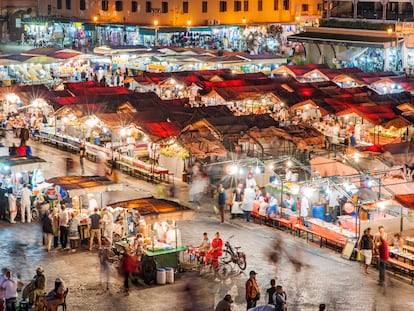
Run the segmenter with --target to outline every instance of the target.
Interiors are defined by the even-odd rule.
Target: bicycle
[[[228,238],[228,239],[225,243],[225,248],[223,254],[223,261],[227,264],[228,264],[232,263],[236,265],[237,264],[240,269],[241,270],[245,270],[247,265],[246,259],[246,255],[244,252],[240,251],[241,246],[237,246],[233,247],[230,243],[230,240],[235,236],[233,235]]]

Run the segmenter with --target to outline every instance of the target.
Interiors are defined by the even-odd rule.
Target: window
[[[227,2],[225,1],[220,1],[219,6],[219,12],[226,12],[227,10]]]
[[[123,2],[118,0],[119,1],[115,1],[115,9],[116,11],[121,12],[123,9]]]
[[[278,3],[279,4],[278,0],[274,0],[274,11],[278,11],[279,9]]]
[[[146,1],[146,13],[151,13],[152,9],[151,1]]]
[[[202,1],[202,13],[207,13],[208,11],[208,2],[206,1]]]
[[[238,12],[241,11],[241,1],[236,0],[235,2],[234,0],[234,12]]]
[[[318,3],[317,5],[317,9],[318,11],[322,11],[323,9],[323,4],[322,3]]]
[[[263,11],[263,0],[258,0],[258,11]]]
[[[183,13],[188,13],[189,11],[189,2],[185,1],[183,3]]]
[[[138,5],[137,1],[131,1],[131,12],[137,12],[138,10]]]
[[[307,4],[302,4],[302,11],[304,12],[308,12],[309,10],[309,5]]]
[[[246,13],[248,10],[249,4],[248,0],[244,0],[243,7],[243,9]]]
[[[283,0],[283,9],[285,10],[289,10],[290,8],[290,1],[288,0]]]
[[[66,8],[67,10],[71,10],[71,0],[66,0]]]
[[[168,13],[168,2],[163,1],[162,4],[162,13]]]
[[[51,14],[52,9],[52,5],[50,3],[47,7],[48,16],[52,15]]]
[[[57,8],[58,10],[62,9],[62,0],[57,0]]]
[[[101,5],[101,9],[104,11],[108,11],[109,6],[108,1],[109,0],[102,0]]]
[[[80,0],[79,7],[80,10],[84,11],[86,8],[86,0]]]

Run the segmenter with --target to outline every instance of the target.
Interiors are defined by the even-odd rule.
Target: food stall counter
[[[147,249],[146,251],[146,255],[154,258],[157,264],[157,268],[162,268],[171,267],[175,269],[178,267],[179,263],[179,257],[181,252],[187,250],[187,248],[183,246],[171,249],[157,250],[152,251]]]

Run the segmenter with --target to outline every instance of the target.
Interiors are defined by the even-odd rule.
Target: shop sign
[[[125,31],[128,31],[135,32],[137,28],[135,27],[137,26],[125,26]]]
[[[76,28],[81,28],[82,27],[82,23],[80,22],[75,22],[74,24]]]

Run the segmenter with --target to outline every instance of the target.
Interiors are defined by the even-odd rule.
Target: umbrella
[[[52,57],[46,56],[35,56],[26,60],[25,63],[35,63],[46,64],[55,63],[59,61],[61,61],[57,59]]]

